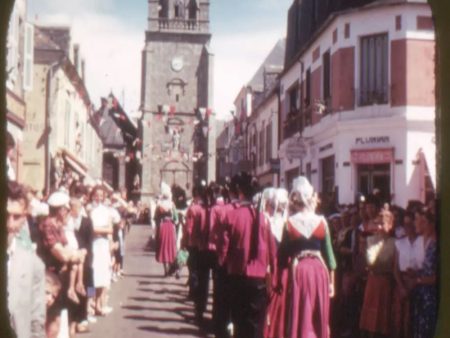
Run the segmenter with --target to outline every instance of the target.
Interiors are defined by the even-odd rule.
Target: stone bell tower
[[[159,194],[160,184],[163,181],[170,185],[175,183],[182,187],[190,195],[193,184],[202,180],[209,182],[215,179],[215,115],[212,111],[213,89],[213,58],[209,45],[211,38],[209,30],[209,1],[201,0],[149,0],[148,26],[145,47],[142,53],[142,72],[141,101],[143,114],[142,119],[142,167],[141,194],[143,202]]]

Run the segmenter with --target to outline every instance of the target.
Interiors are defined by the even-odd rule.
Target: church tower
[[[145,46],[142,57],[142,76],[141,101],[143,114],[142,121],[142,168],[141,191],[142,200],[147,201],[151,197],[159,194],[161,181],[171,185],[175,183],[185,189],[189,196],[193,185],[202,180],[209,182],[215,179],[215,117],[212,111],[213,89],[213,58],[209,45],[211,38],[209,30],[209,0],[149,0],[148,27]]]

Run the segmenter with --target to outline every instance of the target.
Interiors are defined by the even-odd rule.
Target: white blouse
[[[398,256],[398,260],[399,270],[403,272],[409,269],[417,270],[421,268],[425,257],[425,251],[424,240],[423,236],[419,236],[412,242],[406,237],[396,240],[395,245],[397,250]]]

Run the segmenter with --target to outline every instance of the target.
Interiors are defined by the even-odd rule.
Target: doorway
[[[358,165],[357,169],[358,173],[358,191],[364,195],[372,194],[375,189],[379,190],[382,202],[390,202],[391,190],[391,181],[390,166],[389,162],[384,164],[362,164]]]

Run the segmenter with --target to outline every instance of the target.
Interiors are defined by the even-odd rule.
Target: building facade
[[[6,94],[7,110],[6,114],[7,122],[7,130],[13,137],[16,144],[13,157],[11,164],[18,180],[23,179],[23,136],[25,125],[26,106],[25,99],[26,92],[32,90],[33,84],[33,25],[27,21],[27,4],[26,0],[16,0],[14,4],[9,23],[7,39],[7,64],[6,72],[7,76],[6,87]]]
[[[48,192],[62,185],[68,185],[75,180],[93,183],[102,178],[102,160],[103,146],[97,131],[91,122],[93,111],[91,102],[81,74],[79,48],[71,45],[70,28],[66,27],[41,27],[35,26],[35,40],[33,76],[33,90],[26,94],[25,99],[28,108],[25,118],[26,123],[24,135],[24,142],[23,152],[24,164],[22,181],[36,190]]]
[[[434,61],[434,32],[430,9],[426,1],[360,1],[352,7],[327,9],[324,2],[318,0],[316,8],[307,6],[308,2],[294,1],[289,13],[287,47],[284,71],[280,79],[281,108],[280,115],[282,123],[280,152],[281,166],[281,185],[289,188],[294,177],[301,173],[309,177],[326,202],[353,203],[358,193],[367,194],[378,188],[385,201],[405,207],[410,199],[424,201],[432,195],[436,180],[435,158],[436,154],[435,136]],[[312,27],[306,37],[299,28]]]
[[[117,191],[126,192],[127,198],[137,201],[139,199],[140,187],[140,174],[141,170],[140,141],[137,127],[125,112],[114,95],[111,92],[106,98],[102,98],[100,108],[94,113],[93,122],[99,132],[100,137],[103,145],[103,159],[102,178],[111,188]]]
[[[215,115],[212,110],[213,90],[213,58],[209,45],[211,37],[209,30],[209,1],[201,0],[192,0],[187,2],[175,0],[149,0],[148,27],[142,61],[142,83],[141,96],[143,116],[140,120],[142,131],[142,169],[141,194],[143,201],[160,193],[160,184],[163,180],[170,185],[174,183],[190,191],[193,184],[202,180],[208,181],[215,180]]]

